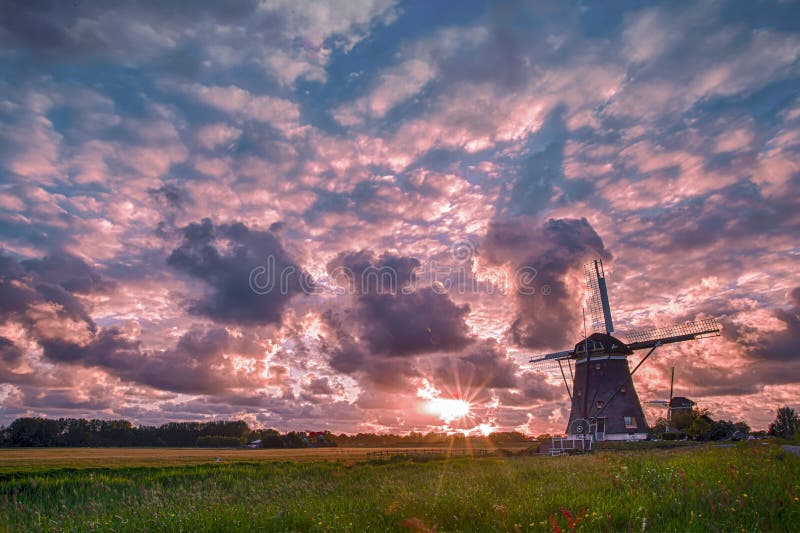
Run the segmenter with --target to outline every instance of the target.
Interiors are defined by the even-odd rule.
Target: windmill
[[[680,396],[674,397],[674,377],[675,369],[673,366],[671,370],[670,392],[668,400],[654,400],[646,401],[645,404],[655,406],[666,408],[667,412],[666,422],[667,424],[666,431],[670,433],[680,433],[679,429],[672,423],[675,414],[678,418],[677,427],[691,419],[691,412],[696,403],[688,398]],[[688,414],[688,420],[685,418]]]
[[[584,266],[587,286],[590,291],[588,306],[592,321],[592,333],[579,340],[572,349],[537,356],[530,359],[534,367],[551,370],[559,368],[571,403],[571,411],[566,433],[571,437],[592,438],[598,440],[624,440],[647,438],[648,426],[631,378],[657,348],[663,345],[719,335],[718,325],[713,318],[666,327],[632,332],[624,335],[627,343],[612,335],[614,329],[602,261],[596,259]],[[648,351],[631,371],[628,361],[628,357],[641,350]],[[571,388],[565,369],[573,382]]]

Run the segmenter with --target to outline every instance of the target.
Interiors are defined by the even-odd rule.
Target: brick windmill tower
[[[719,329],[714,318],[662,328],[624,334],[627,343],[612,335],[614,331],[602,261],[595,260],[585,265],[586,283],[590,291],[589,310],[592,320],[592,333],[579,340],[572,349],[538,356],[529,360],[535,367],[552,370],[557,367],[561,372],[571,403],[571,411],[567,429],[568,436],[584,439],[590,436],[595,440],[626,440],[646,438],[649,432],[643,410],[632,380],[633,375],[658,347],[663,345],[719,335]],[[629,364],[629,357],[639,350],[648,350],[631,371]],[[570,387],[567,370],[572,381]]]

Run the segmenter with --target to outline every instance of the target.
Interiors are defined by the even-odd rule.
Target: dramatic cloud
[[[179,247],[173,250],[167,259],[169,265],[205,282],[210,288],[210,292],[206,297],[192,302],[191,310],[215,320],[230,323],[255,324],[280,323],[283,310],[293,296],[313,289],[313,282],[308,275],[289,258],[276,236],[270,232],[249,230],[244,224],[239,223],[216,226],[207,218],[200,223],[193,223],[183,229],[183,241]]]
[[[568,274],[582,274],[582,264],[595,257],[608,259],[609,255],[604,246],[602,240],[586,219],[552,219],[537,228],[533,220],[521,218],[505,222],[494,222],[490,225],[481,249],[491,262],[498,264],[508,263],[517,275],[518,285],[516,289],[517,315],[510,327],[510,333],[513,344],[529,348],[544,348],[567,349],[579,338],[576,334],[582,303],[578,293],[568,285]],[[532,283],[521,283],[529,278]]]

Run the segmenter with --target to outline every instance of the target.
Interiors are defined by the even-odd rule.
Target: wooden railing
[[[435,448],[412,448],[410,449],[390,449],[367,452],[366,455],[367,460],[387,460],[398,457],[411,458],[411,459],[422,458],[451,458],[474,457],[487,457],[489,452],[485,449],[457,449]]]

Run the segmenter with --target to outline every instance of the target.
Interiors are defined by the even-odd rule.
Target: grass
[[[58,468],[86,468],[164,466],[187,466],[215,462],[218,457],[224,463],[238,462],[311,461],[360,461],[366,458],[368,452],[383,450],[394,450],[398,448],[327,448],[279,449],[183,448],[0,448],[0,473],[46,471]],[[530,442],[503,447],[514,453],[530,446]]]
[[[242,530],[293,531],[420,531],[435,527],[436,531],[567,531],[574,530],[733,531],[791,531],[800,523],[800,458],[786,453],[777,446],[747,443],[727,448],[706,447],[619,453],[602,452],[587,456],[549,458],[535,457],[439,460],[424,462],[392,461],[382,463],[266,461],[257,462],[224,459],[221,463],[139,467],[87,468],[63,465],[50,470],[26,465],[0,475],[0,529],[32,531],[90,530],[125,531],[219,531]]]
[[[178,466],[188,466],[215,462],[219,457],[223,463],[240,462],[311,461],[343,461],[362,460],[371,448],[319,448],[297,449],[253,449],[159,448],[8,448],[0,450],[0,473],[43,471],[59,468],[104,468]]]

